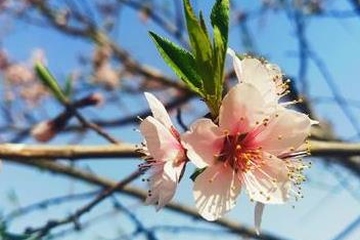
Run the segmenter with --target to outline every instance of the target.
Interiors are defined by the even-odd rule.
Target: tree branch
[[[50,160],[57,159],[68,159],[72,160],[79,159],[95,159],[112,158],[139,157],[142,155],[136,151],[137,147],[132,144],[124,144],[126,143],[108,145],[100,146],[92,146],[70,145],[63,146],[39,145],[11,144],[0,144],[0,158],[12,160],[11,159],[27,160],[32,159],[46,159]]]
[[[72,160],[81,159],[98,159],[121,158],[135,158],[143,156],[137,150],[137,146],[133,144],[129,144],[125,143],[101,146],[93,145],[95,146],[87,145],[68,145],[64,146],[48,145],[36,145],[12,144],[6,143],[8,144],[0,144],[0,158],[11,160],[16,159],[20,160],[39,159],[46,159],[50,160],[57,159],[68,159]],[[319,141],[311,140],[309,143],[311,147],[311,155],[318,157],[345,157],[360,156],[360,143],[331,142],[325,141]]]
[[[312,140],[310,141],[309,141],[311,148],[311,154],[312,156],[325,157],[345,157],[356,156],[360,156],[360,143],[354,143],[338,142],[318,141]]]

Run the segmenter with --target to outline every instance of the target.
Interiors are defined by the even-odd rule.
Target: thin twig
[[[108,140],[110,142],[114,144],[118,144],[120,142],[117,140],[105,131],[98,125],[94,123],[89,121],[79,113],[77,109],[70,104],[66,106],[69,110],[69,111],[73,112],[74,115],[79,121],[83,126],[83,127],[91,129],[101,136]]]
[[[45,236],[53,229],[66,224],[73,223],[77,226],[78,224],[80,227],[79,221],[80,217],[92,210],[98,204],[111,195],[115,192],[121,190],[125,186],[143,174],[139,171],[135,171],[127,177],[121,181],[114,185],[110,186],[106,188],[95,198],[90,202],[79,209],[74,213],[63,219],[55,220],[49,220],[44,226],[36,228],[28,228],[26,232],[28,234],[38,233],[37,237],[41,237]]]
[[[80,180],[100,186],[107,188],[110,188],[116,185],[117,183],[111,180],[98,176],[97,176],[92,173],[76,168],[64,165],[59,163],[42,160],[10,160],[18,163],[25,165],[42,169]],[[209,222],[207,223],[218,225],[223,227],[234,233],[239,234],[243,236],[261,240],[277,240],[284,239],[277,236],[263,232],[261,235],[257,235],[253,229],[247,227],[224,218],[213,222]],[[182,204],[172,202],[167,205],[166,204],[166,208],[174,212],[179,213],[183,215],[192,217],[194,219],[198,220],[205,221],[198,213],[196,209],[188,207]],[[118,192],[140,199],[145,199],[147,195],[147,192],[134,187],[127,186],[121,189],[117,189],[117,193]]]

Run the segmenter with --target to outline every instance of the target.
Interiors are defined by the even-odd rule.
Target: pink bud
[[[88,97],[90,102],[92,103],[91,105],[99,106],[103,104],[105,100],[103,95],[100,93],[94,93],[92,94]]]
[[[57,133],[55,125],[53,121],[50,121],[46,120],[48,121],[43,121],[34,126],[31,130],[31,134],[37,141],[42,142],[47,142],[51,140],[56,134]]]

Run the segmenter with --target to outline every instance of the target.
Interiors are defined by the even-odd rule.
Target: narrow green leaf
[[[59,85],[57,81],[52,75],[48,69],[42,64],[38,62],[38,63],[35,64],[35,71],[40,80],[42,81],[45,86],[49,88],[56,98],[61,102],[67,102],[67,100]]]
[[[204,18],[202,12],[203,11],[200,11],[199,16],[199,21],[200,25],[205,33],[207,36],[208,34],[208,33]]]
[[[212,26],[215,28],[215,26],[219,29],[225,45],[227,45],[228,38],[229,24],[229,0],[217,0],[212,10],[211,15],[210,17]]]
[[[200,11],[200,19],[197,18],[192,8],[189,0],[184,0],[184,10],[185,14],[188,33],[192,51],[195,57],[196,61],[196,68],[203,82],[204,91],[208,94],[214,94],[215,88],[214,90],[213,68],[212,63],[213,53],[210,39],[208,35],[204,19]]]
[[[214,79],[215,83],[216,93],[221,99],[224,74],[224,66],[226,54],[226,50],[227,46],[224,44],[222,36],[220,30],[215,26],[213,31],[214,33],[214,47],[213,51],[217,54],[214,54],[213,61],[213,65],[215,70],[214,73]]]
[[[225,59],[227,47],[229,26],[229,0],[217,0],[212,10],[210,18],[211,20],[211,24],[213,27],[213,54],[212,63],[214,68],[214,72],[215,92],[215,98],[212,99],[213,108],[217,109],[220,107],[222,95],[223,87],[224,73],[224,69]]]
[[[201,96],[203,95],[201,90],[202,86],[202,82],[201,78],[194,67],[196,66],[195,57],[190,53],[184,49],[178,46],[166,39],[157,35],[156,33],[150,32],[150,35],[155,43],[155,44],[161,55],[167,64],[171,67],[178,77],[184,81],[191,90],[197,93]]]
[[[184,0],[184,9],[187,27],[188,32],[191,46],[196,59],[203,60],[201,61],[206,61],[206,59],[211,59],[211,42],[207,34],[207,33],[201,25],[199,21],[194,13],[190,3],[190,0]]]

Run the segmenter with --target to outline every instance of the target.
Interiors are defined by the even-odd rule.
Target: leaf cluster
[[[190,44],[190,50],[186,50],[165,38],[158,35],[151,31],[150,34],[159,52],[165,61],[172,69],[179,78],[185,83],[188,88],[203,98],[208,106],[213,117],[217,117],[222,97],[224,68],[225,58],[228,40],[229,20],[229,0],[217,0],[212,9],[210,17],[213,36],[211,37],[207,29],[203,15],[200,11],[198,18],[195,14],[189,0],[184,0],[184,10],[187,28]]]

